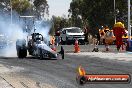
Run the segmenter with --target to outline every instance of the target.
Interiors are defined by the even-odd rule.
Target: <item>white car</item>
[[[64,28],[61,30],[60,39],[61,37],[61,42],[64,44],[69,44],[74,43],[76,39],[80,42],[78,43],[84,44],[84,38],[85,40],[84,33],[81,29],[82,28],[74,27],[70,27],[68,28]]]

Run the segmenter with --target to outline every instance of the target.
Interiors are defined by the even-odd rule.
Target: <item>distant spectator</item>
[[[87,27],[85,27],[84,30],[85,42],[88,42],[88,38],[89,28]]]
[[[58,30],[56,33],[56,45],[59,46],[60,40],[60,32]]]
[[[122,22],[119,22],[115,23],[113,28],[113,32],[116,38],[116,46],[118,51],[119,51],[121,46],[123,47],[123,41],[122,36],[125,35],[126,35],[124,24]]]
[[[97,35],[97,42],[99,45],[100,39],[100,35],[99,30],[96,35]]]

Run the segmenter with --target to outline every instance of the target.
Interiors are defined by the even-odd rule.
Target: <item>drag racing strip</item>
[[[33,79],[26,76],[21,75],[20,72],[25,72],[27,71],[26,68],[21,67],[17,66],[12,66],[0,64],[0,88],[56,88],[56,87],[46,83],[41,83],[33,80]]]
[[[23,59],[19,59],[15,57],[7,57],[9,58],[1,57],[0,60],[0,64],[2,64],[5,68],[9,68],[8,69],[4,71],[8,74],[4,74],[0,76],[4,77],[9,83],[13,82],[12,85],[14,82],[12,81],[18,81],[16,83],[25,87],[14,87],[17,88],[131,88],[131,86],[132,84],[117,84],[113,85],[109,84],[90,84],[82,86],[78,85],[76,81],[76,77],[78,70],[78,68],[80,65],[85,68],[86,72],[91,74],[91,73],[95,74],[96,73],[110,73],[108,74],[112,73],[116,74],[123,73],[132,74],[132,70],[131,72],[132,67],[131,63],[123,63],[110,60],[106,59],[101,59],[101,58],[96,56],[97,53],[102,53],[100,52],[81,52],[79,53],[65,53],[65,59],[61,60],[41,60],[38,58],[28,57]],[[35,86],[31,87],[29,87],[33,85]]]
[[[114,60],[118,61],[122,61],[125,62],[123,61],[128,62],[132,62],[132,54],[131,53],[119,52],[112,52],[114,53],[110,52],[82,52],[78,53],[66,53],[69,55],[82,56],[88,56],[94,58],[92,57],[96,57],[104,59]]]
[[[15,66],[6,66],[8,65],[4,66],[3,64],[0,64],[0,77],[4,80],[2,81],[6,81],[5,82],[4,86],[6,84],[7,85],[8,84],[9,85],[9,88],[27,88],[31,87],[29,88],[36,88],[34,87],[38,88],[40,88],[34,85],[36,83],[32,82],[34,81],[26,77],[22,76],[16,73],[18,72],[22,72],[20,71],[24,70],[24,68]],[[2,84],[0,88],[3,88],[3,86],[2,87]],[[8,87],[4,87],[5,88],[8,88]]]
[[[4,64],[4,66],[10,69],[12,67],[18,68],[18,67],[22,68],[21,67],[25,69],[20,71],[14,72],[12,72],[17,74],[13,74],[9,73],[11,77],[5,78],[8,80],[12,82],[11,80],[14,78],[16,78],[17,82],[14,83],[16,83],[24,86],[28,86],[31,88],[77,88],[76,85],[75,85],[71,82],[71,79],[70,81],[68,80],[72,77],[68,77],[72,75],[73,78],[72,72],[75,70],[69,72],[70,69],[71,71],[71,68],[64,67],[67,66],[67,63],[66,65],[64,64],[65,60],[42,60],[30,58],[31,59],[27,59],[29,58],[25,59],[11,58],[9,59],[1,59],[0,63]],[[41,86],[41,87],[30,87],[29,83],[30,82],[33,84]],[[76,78],[72,79],[73,82],[76,83],[74,79]],[[24,81],[27,80],[25,79],[29,80],[29,82]],[[14,87],[17,88],[22,88],[20,87]],[[6,77],[4,76],[3,76],[4,78]],[[68,69],[68,73],[67,71]],[[76,76],[75,74],[74,76]],[[68,65],[69,66],[69,63]]]

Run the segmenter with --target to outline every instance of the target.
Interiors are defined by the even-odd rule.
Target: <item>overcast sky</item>
[[[49,5],[49,15],[50,13],[49,17],[52,17],[52,15],[59,16],[66,15],[67,17],[68,13],[68,10],[70,6],[70,2],[73,0],[47,0]]]

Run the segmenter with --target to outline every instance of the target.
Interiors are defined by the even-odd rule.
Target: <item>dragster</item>
[[[19,39],[16,41],[16,45],[17,55],[19,58],[26,58],[27,54],[27,50],[30,56],[31,55],[37,57],[41,59],[56,59],[61,58],[59,59],[64,59],[64,51],[63,47],[61,47],[61,51],[60,52],[56,52],[51,49],[50,46],[49,46],[45,43],[44,38],[40,33],[33,33],[29,36],[27,36],[27,44],[25,39]]]

